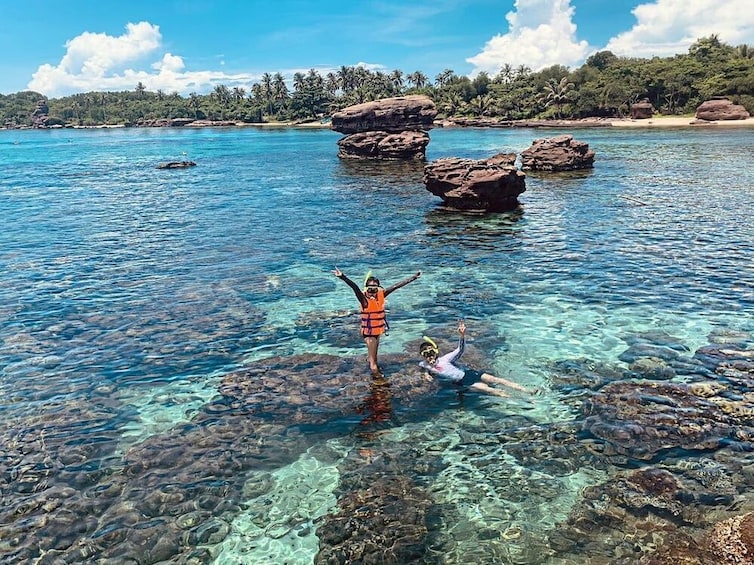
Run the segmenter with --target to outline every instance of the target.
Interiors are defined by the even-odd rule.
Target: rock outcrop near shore
[[[572,135],[562,135],[557,137],[539,139],[535,140],[530,147],[521,153],[521,162],[523,170],[554,172],[593,168],[595,152],[589,149],[589,145],[585,142],[575,140]]]
[[[40,99],[37,103],[34,110],[30,116],[32,123],[32,127],[37,128],[44,128],[48,126],[49,112],[49,107],[46,99]]]
[[[632,119],[648,119],[652,117],[655,111],[654,107],[649,100],[645,98],[645,99],[631,105],[630,110]]]
[[[424,168],[424,182],[427,190],[442,199],[445,205],[456,210],[491,212],[502,212],[514,210],[519,207],[518,196],[525,191],[525,174],[519,171],[514,164],[516,158],[516,154],[501,154],[486,160],[477,160],[458,158],[444,158],[433,162]]]
[[[744,106],[736,104],[726,98],[716,98],[703,102],[697,109],[695,115],[697,119],[709,121],[728,120],[742,120],[747,119],[751,116]]]
[[[338,141],[339,151],[338,156],[342,158],[373,159],[424,159],[429,136],[425,130],[430,130],[437,114],[436,107],[429,97],[416,95],[390,98],[350,106],[332,115],[331,129],[347,135]]]

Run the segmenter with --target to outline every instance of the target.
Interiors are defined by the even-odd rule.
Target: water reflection
[[[423,172],[426,162],[421,160],[401,161],[360,160],[354,159],[341,159],[340,164],[336,171],[336,175],[358,179],[372,178],[377,179],[390,185],[398,185],[403,186],[409,183],[422,183]]]
[[[442,254],[456,254],[458,247],[473,246],[473,250],[468,250],[475,255],[486,256],[491,251],[499,251],[510,250],[513,241],[519,238],[525,225],[525,213],[522,207],[510,212],[500,213],[474,214],[450,210],[438,207],[425,213],[424,217],[427,228],[428,245],[434,252]],[[469,255],[464,258],[470,259]]]
[[[370,383],[370,387],[369,394],[365,400],[357,406],[356,412],[363,416],[359,424],[364,427],[357,434],[363,437],[373,437],[376,432],[390,424],[393,415],[392,398],[389,381],[383,377],[373,377]]]

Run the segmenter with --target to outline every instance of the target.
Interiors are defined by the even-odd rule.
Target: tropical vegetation
[[[692,114],[701,102],[717,96],[727,97],[754,114],[754,46],[725,44],[715,35],[698,39],[686,53],[664,58],[642,58],[620,57],[608,51],[596,52],[578,70],[556,65],[534,72],[524,64],[514,68],[506,63],[495,77],[482,72],[472,79],[447,68],[432,80],[419,70],[408,74],[400,70],[390,72],[372,71],[360,66],[344,66],[323,76],[315,69],[294,75],[290,85],[281,73],[266,73],[248,89],[219,84],[208,94],[148,91],[141,82],[132,91],[112,92],[91,92],[47,100],[48,125],[67,125],[136,124],[175,118],[240,121],[250,123],[274,121],[313,121],[325,118],[335,111],[357,103],[405,94],[426,94],[434,100],[442,117],[462,117],[519,120],[560,118],[619,117],[628,115],[633,104],[646,98],[660,114],[675,115]],[[37,92],[25,91],[0,97],[0,123],[8,127],[30,126],[32,113],[43,96]]]

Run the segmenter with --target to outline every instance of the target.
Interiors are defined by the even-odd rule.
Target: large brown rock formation
[[[751,116],[744,106],[736,104],[726,98],[714,98],[704,102],[696,109],[696,119],[711,121],[724,120],[737,120],[746,119]]]
[[[499,155],[487,160],[477,160],[457,158],[444,158],[433,162],[425,167],[424,182],[427,190],[441,198],[446,206],[454,209],[493,212],[500,212],[514,210],[519,206],[518,196],[525,191],[525,175],[514,166],[515,155]]]
[[[32,122],[32,126],[36,128],[43,128],[47,127],[48,123],[49,115],[48,117],[49,109],[47,101],[48,100],[42,99],[37,102],[34,110],[30,116]]]
[[[644,99],[640,101],[631,105],[631,119],[648,119],[652,117],[654,112],[654,107],[648,99]]]
[[[431,129],[437,111],[433,102],[429,97],[421,95],[411,95],[377,100],[350,106],[332,115],[331,129],[346,134],[360,133],[370,131],[381,131],[396,132],[412,130],[426,130]]]
[[[385,131],[358,132],[347,136],[338,141],[339,151],[338,156],[342,158],[406,159],[424,159],[426,148],[429,142],[429,135],[422,131],[405,131],[392,133]]]
[[[347,135],[338,141],[340,158],[390,159],[424,159],[429,137],[425,130],[430,129],[437,114],[435,106],[431,99],[425,96],[414,95],[390,98],[350,106],[332,115],[331,129]]]

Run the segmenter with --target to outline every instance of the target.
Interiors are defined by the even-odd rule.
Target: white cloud
[[[611,39],[605,48],[620,56],[648,57],[657,56],[664,57],[687,52],[689,46],[699,38],[716,34],[722,42],[733,45],[754,43],[754,12],[750,0],[657,0],[653,3],[639,4],[632,12],[638,21],[630,30],[622,33]]]
[[[482,52],[465,60],[473,65],[472,76],[483,71],[495,76],[504,64],[509,64],[515,67],[522,65],[538,70],[556,64],[573,66],[581,63],[587,55],[592,50],[586,41],[578,41],[576,37],[576,25],[572,22],[573,10],[569,0],[516,0],[513,11],[505,14],[509,25],[508,33],[495,36],[487,42]]]
[[[123,64],[147,55],[159,47],[161,40],[159,26],[154,26],[145,21],[136,24],[128,23],[126,27],[127,33],[119,37],[112,37],[105,34],[85,32],[66,43],[67,52],[59,64],[59,68],[70,74],[83,74],[95,76],[101,76],[107,71],[118,67]]]
[[[179,72],[184,68],[184,64],[183,60],[180,56],[176,56],[169,53],[166,53],[160,61],[152,64],[152,68],[159,71],[170,72]]]
[[[145,21],[136,24],[128,23],[124,35],[114,37],[100,33],[85,32],[66,43],[66,52],[58,65],[44,64],[37,69],[28,85],[29,89],[54,97],[80,92],[133,90],[140,81],[150,90],[176,91],[185,94],[191,91],[203,92],[211,90],[217,83],[229,86],[247,86],[259,78],[249,74],[229,74],[218,71],[187,71],[182,57],[165,52],[161,56],[162,37],[158,26]]]

